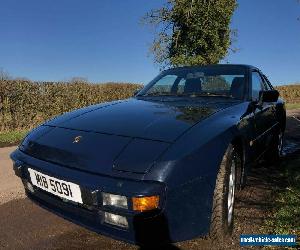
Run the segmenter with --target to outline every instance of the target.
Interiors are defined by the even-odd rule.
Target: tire
[[[216,184],[214,192],[213,203],[212,216],[210,230],[210,238],[218,243],[221,243],[225,240],[231,236],[233,230],[234,218],[234,212],[235,194],[241,178],[237,176],[239,171],[237,171],[238,168],[242,169],[242,160],[241,156],[234,148],[232,144],[230,144],[225,153],[220,166],[216,181]]]
[[[272,142],[271,143],[270,149],[266,152],[265,157],[266,162],[272,164],[277,163],[280,158],[281,158],[283,149],[283,140],[284,134],[282,130],[279,130],[275,135]]]

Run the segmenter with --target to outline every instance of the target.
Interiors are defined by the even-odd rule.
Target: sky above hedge
[[[122,82],[140,82],[147,83],[159,72],[159,68],[153,64],[152,58],[148,56],[148,48],[154,36],[151,29],[140,24],[141,17],[152,8],[160,7],[164,1],[160,0],[89,0],[85,1],[79,0],[1,0],[0,29],[0,66],[16,77],[27,77],[33,80],[67,80],[75,76],[87,77],[90,81],[97,82],[115,81]],[[237,53],[229,55],[227,59],[230,63],[242,63],[256,65],[264,71],[275,85],[296,82],[300,82],[300,21],[296,21],[300,14],[300,4],[297,4],[297,0],[239,0],[239,6],[233,18],[232,27],[238,29],[238,41],[233,45],[240,49]]]

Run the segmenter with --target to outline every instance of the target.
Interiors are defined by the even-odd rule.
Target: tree
[[[2,68],[0,68],[0,81],[3,80],[7,80],[11,79],[11,78],[8,72],[6,71]]]
[[[232,38],[231,34],[235,32],[229,28],[232,16],[237,5],[236,0],[167,0],[167,2],[162,8],[153,10],[146,14],[144,20],[149,24],[154,25],[157,31],[156,37],[151,47],[151,51],[154,55],[154,61],[163,67],[168,66],[198,65],[213,64],[217,63],[226,56],[228,51],[232,43]]]

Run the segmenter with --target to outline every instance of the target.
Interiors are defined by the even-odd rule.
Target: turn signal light
[[[133,206],[133,210],[136,211],[141,211],[139,212],[147,211],[155,209],[159,207],[159,196],[151,196],[147,197],[134,197],[132,198]]]

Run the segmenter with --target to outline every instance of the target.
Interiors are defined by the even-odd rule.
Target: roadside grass
[[[287,102],[286,107],[288,110],[295,109],[300,109],[300,103],[288,103]]]
[[[300,246],[299,237],[300,239],[300,158],[299,154],[296,156],[292,156],[292,158],[285,160],[279,165],[282,169],[280,177],[285,185],[279,188],[274,195],[274,208],[270,217],[265,221],[265,225],[262,227],[262,231],[267,232],[271,234],[290,234],[297,235],[298,247]],[[266,248],[269,249],[276,249],[274,248]]]
[[[10,146],[12,145],[16,145],[24,138],[28,131],[26,130],[18,130],[14,131],[10,131],[0,132],[0,147]]]

